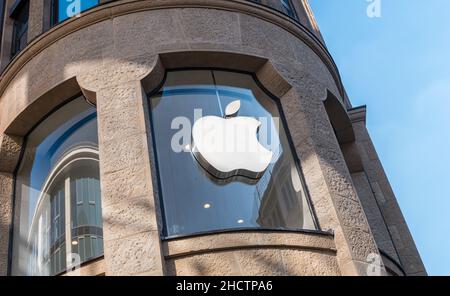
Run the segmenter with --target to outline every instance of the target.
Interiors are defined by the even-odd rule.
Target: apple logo
[[[261,145],[258,140],[257,135],[261,122],[255,118],[242,116],[237,116],[241,106],[240,99],[232,102],[226,107],[225,114],[225,118],[214,116],[206,116],[199,119],[195,122],[192,131],[192,153],[201,166],[212,175],[220,179],[225,179],[236,176],[241,176],[255,179],[259,179],[264,173],[268,167],[274,154]]]

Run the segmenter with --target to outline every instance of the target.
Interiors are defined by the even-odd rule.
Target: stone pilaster
[[[13,181],[13,175],[9,173],[0,173],[0,276],[7,276],[8,266],[9,245],[10,239],[10,230],[12,219],[12,203]]]
[[[139,81],[131,81],[120,85],[98,90],[96,94],[99,130],[100,165],[103,211],[104,242],[106,275],[163,275],[163,260],[157,223],[157,207],[154,201],[149,151],[149,131],[146,118],[146,98]]]
[[[407,275],[427,275],[426,271],[416,247],[414,241],[401,211],[396,198],[370,137],[365,124],[365,109],[354,109],[350,114],[355,132],[356,138],[356,142],[367,178],[369,184],[380,212],[393,244],[401,264]]]
[[[13,194],[14,190],[13,186],[14,182],[13,173],[20,155],[21,145],[22,139],[19,137],[15,137],[3,134],[4,135],[0,135],[0,276],[7,275],[8,269],[8,264],[10,239],[10,230],[12,221],[13,205]]]
[[[324,89],[311,81],[308,86],[304,85],[291,91],[289,95],[282,99],[282,104],[297,152],[301,160],[303,172],[320,225],[323,230],[330,230],[334,231],[339,267],[343,275],[367,275],[369,264],[368,260],[372,254],[378,256],[380,255],[359,199],[355,189],[349,172],[321,98],[325,93]],[[381,273],[385,273],[384,267]]]

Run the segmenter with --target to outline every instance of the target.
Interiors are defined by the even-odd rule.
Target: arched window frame
[[[164,77],[157,87],[146,93],[149,101],[154,95],[158,94],[166,83],[168,73],[172,72],[196,70],[222,71],[226,72],[242,74],[251,76],[258,87],[275,103],[280,115],[281,122],[280,123],[284,128],[290,150],[294,159],[295,166],[298,172],[307,202],[307,205],[310,212],[315,229],[297,229],[299,230],[260,227],[258,228],[235,228],[196,232],[196,233],[173,235],[167,235],[165,216],[165,208],[162,191],[162,185],[159,167],[156,144],[154,136],[155,132],[153,122],[152,109],[150,105],[148,106],[149,110],[149,115],[151,134],[151,141],[153,153],[152,160],[155,164],[154,170],[158,187],[157,195],[159,200],[161,215],[163,218],[163,227],[160,235],[162,240],[168,240],[189,237],[193,237],[208,234],[215,234],[240,231],[269,231],[292,232],[302,232],[309,233],[330,234],[322,230],[307,187],[305,181],[301,166],[301,162],[296,150],[289,130],[287,121],[279,98],[270,92],[258,78],[256,73],[247,71],[228,69],[230,68],[210,67],[183,67],[179,68],[172,68],[164,70]]]
[[[97,144],[94,146],[83,144],[83,146],[77,146],[76,149],[72,149],[61,155],[51,171],[49,173],[44,182],[32,220],[39,211],[38,209],[43,200],[45,200],[45,196],[51,189],[60,174],[71,164],[78,161],[87,160],[96,162],[97,166],[99,165],[99,153]],[[27,141],[31,133],[42,123],[60,109],[73,101],[80,98],[84,99],[87,105],[96,108],[81,92],[63,101],[39,120],[35,123],[25,135],[17,166],[13,174],[14,175],[13,208],[13,219],[16,220],[17,210],[16,204],[17,196],[17,183],[19,171],[25,156],[24,154],[27,148]],[[87,258],[87,260],[79,262],[73,256],[73,264],[65,267],[64,269],[49,275],[55,276],[64,274],[68,272],[73,268],[83,266],[104,257],[102,244],[100,255]],[[10,230],[12,240],[11,240],[9,248],[10,255],[8,259],[9,263],[9,275],[15,275],[17,271],[14,271],[13,254],[15,252],[14,239],[15,233],[14,229],[16,221],[14,222]],[[31,246],[30,241],[34,220],[30,225],[27,240],[27,248]],[[72,242],[72,237],[68,236],[72,233],[65,232],[65,242]],[[69,197],[65,197],[64,201],[70,205],[71,199]],[[103,240],[103,229],[99,236]],[[70,206],[68,212],[71,213],[72,207]],[[66,217],[67,210],[65,210],[64,221]],[[65,183],[68,181],[66,177]],[[100,203],[100,208],[103,206]],[[91,118],[92,116],[87,116]]]

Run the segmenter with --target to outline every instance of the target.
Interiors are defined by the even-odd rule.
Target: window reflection
[[[165,226],[164,235],[170,237],[210,231],[241,228],[298,229],[316,229],[305,193],[302,180],[292,153],[282,122],[277,122],[280,116],[277,104],[258,86],[251,75],[224,71],[194,70],[192,71],[174,71],[168,72],[166,81],[162,89],[150,98],[153,132],[164,211]],[[270,150],[276,146],[274,160],[261,178],[256,180],[243,177],[235,177],[227,179],[217,179],[203,169],[189,151],[179,153],[171,149],[173,138],[179,131],[181,127],[171,125],[174,118],[183,116],[189,119],[190,123],[194,123],[194,109],[202,109],[202,116],[213,115],[223,117],[223,111],[229,103],[238,99],[242,102],[239,115],[265,119],[268,133],[267,141],[260,141],[263,146]],[[191,143],[179,143],[188,147]]]
[[[54,22],[57,23],[61,22],[78,14],[95,6],[99,5],[99,0],[53,0],[54,11],[55,17],[56,15]]]
[[[13,32],[11,48],[11,57],[13,57],[26,47],[27,43],[28,24],[29,14],[29,0],[25,1],[21,1],[18,5],[13,12],[11,16],[13,20]]]
[[[279,11],[287,15],[292,18],[297,19],[295,12],[291,3],[290,0],[249,0],[249,1],[261,4],[269,7]]]
[[[54,275],[64,272],[74,264],[86,262],[103,254],[103,243],[98,156],[98,148],[96,111],[81,97],[63,106],[42,122],[27,136],[25,150],[17,175],[13,247],[13,275]],[[79,256],[79,262],[72,261]]]

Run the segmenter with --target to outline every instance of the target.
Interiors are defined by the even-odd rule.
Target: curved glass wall
[[[66,20],[100,4],[100,0],[52,0],[52,24],[56,24]],[[292,6],[291,0],[246,0],[248,1],[260,4],[269,7],[285,14],[289,16],[294,19],[298,20],[298,18],[293,5]],[[107,1],[110,2],[117,0]]]
[[[52,0],[53,12],[53,23],[55,24],[63,21],[67,19],[78,15],[84,11],[96,6],[99,5],[100,0]]]
[[[17,275],[54,275],[62,273],[82,263],[103,255],[102,215],[99,176],[98,149],[96,110],[81,97],[66,104],[53,113],[42,122],[27,136],[24,152],[17,175],[15,203],[12,274]]]
[[[165,223],[164,236],[169,237],[214,231],[237,229],[278,229],[287,230],[316,229],[304,187],[304,183],[292,151],[280,114],[277,103],[262,90],[251,75],[225,71],[199,70],[168,71],[165,83],[161,90],[149,98],[151,109],[152,126]],[[215,121],[230,125],[226,115],[237,110],[236,122],[252,122],[256,119],[261,123],[255,138],[265,149],[273,153],[266,169],[261,174],[253,176],[241,173],[237,170],[226,176],[217,175],[195,155],[199,146],[193,140],[192,129],[199,120],[208,116]],[[234,161],[235,151],[230,154],[223,153],[214,160],[225,166]],[[211,128],[209,132],[214,137],[222,131]],[[246,123],[237,132],[246,130]],[[244,160],[249,167],[255,164]],[[230,102],[240,101],[240,106]],[[249,158],[255,155],[248,154]],[[234,141],[232,136],[229,141]],[[214,139],[220,141],[220,137]]]

